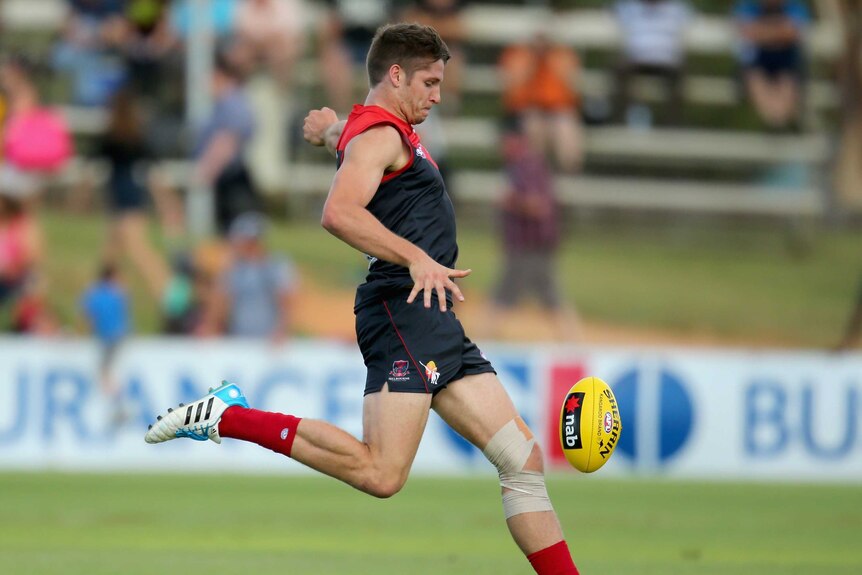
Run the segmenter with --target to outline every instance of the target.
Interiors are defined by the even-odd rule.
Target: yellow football
[[[596,377],[587,377],[580,380],[572,386],[566,395],[561,409],[560,420],[560,438],[564,455],[571,465],[581,472],[588,473],[596,471],[606,463],[616,448],[622,428],[617,402],[611,388],[602,380]]]

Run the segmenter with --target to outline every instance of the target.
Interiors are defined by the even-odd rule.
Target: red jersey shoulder
[[[351,139],[373,127],[380,125],[390,125],[396,129],[403,137],[408,138],[410,133],[412,133],[412,127],[404,121],[382,108],[375,106],[365,106],[355,105],[348,118],[347,123],[337,145],[337,150],[344,150]]]
[[[384,109],[376,106],[369,106],[355,105],[349,117],[336,148],[338,152],[342,152],[353,138],[373,127],[380,125],[391,125],[400,133],[405,142],[412,149],[411,160],[405,167],[398,171],[387,174],[383,181],[388,180],[404,171],[412,165],[416,157],[427,160],[437,169],[437,164],[422,144],[419,136],[410,124]]]

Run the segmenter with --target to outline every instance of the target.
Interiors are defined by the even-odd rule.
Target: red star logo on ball
[[[566,412],[573,412],[576,408],[580,407],[579,400],[578,396],[573,395],[567,400],[566,405]]]

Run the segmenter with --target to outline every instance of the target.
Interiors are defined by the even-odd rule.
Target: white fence
[[[485,350],[522,413],[541,439],[551,468],[566,469],[557,434],[559,404],[573,382],[587,374],[600,376],[612,385],[619,401],[624,428],[616,455],[598,474],[610,476],[651,475],[685,478],[862,482],[862,354],[834,355],[824,353],[665,348],[601,348],[524,346],[488,346]],[[253,342],[156,339],[131,341],[118,355],[119,382],[131,418],[118,428],[111,423],[111,410],[98,391],[96,347],[89,341],[46,341],[0,338],[0,470],[22,469],[195,471],[200,470],[301,473],[301,465],[255,446],[229,441],[219,446],[182,440],[152,447],[142,442],[147,423],[165,407],[198,397],[224,377],[240,383],[254,407],[328,420],[359,436],[365,368],[355,346],[321,341],[297,342],[281,349]],[[432,415],[414,467],[416,473],[462,473],[490,469],[481,454],[449,430],[437,417]]]

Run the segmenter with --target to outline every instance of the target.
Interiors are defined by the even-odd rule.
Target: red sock
[[[219,423],[219,435],[223,438],[227,437],[252,442],[284,455],[290,457],[298,425],[301,419],[291,415],[263,411],[235,406],[226,409]]]
[[[527,558],[538,575],[580,575],[572,560],[570,552],[564,539],[558,543],[529,555]]]

